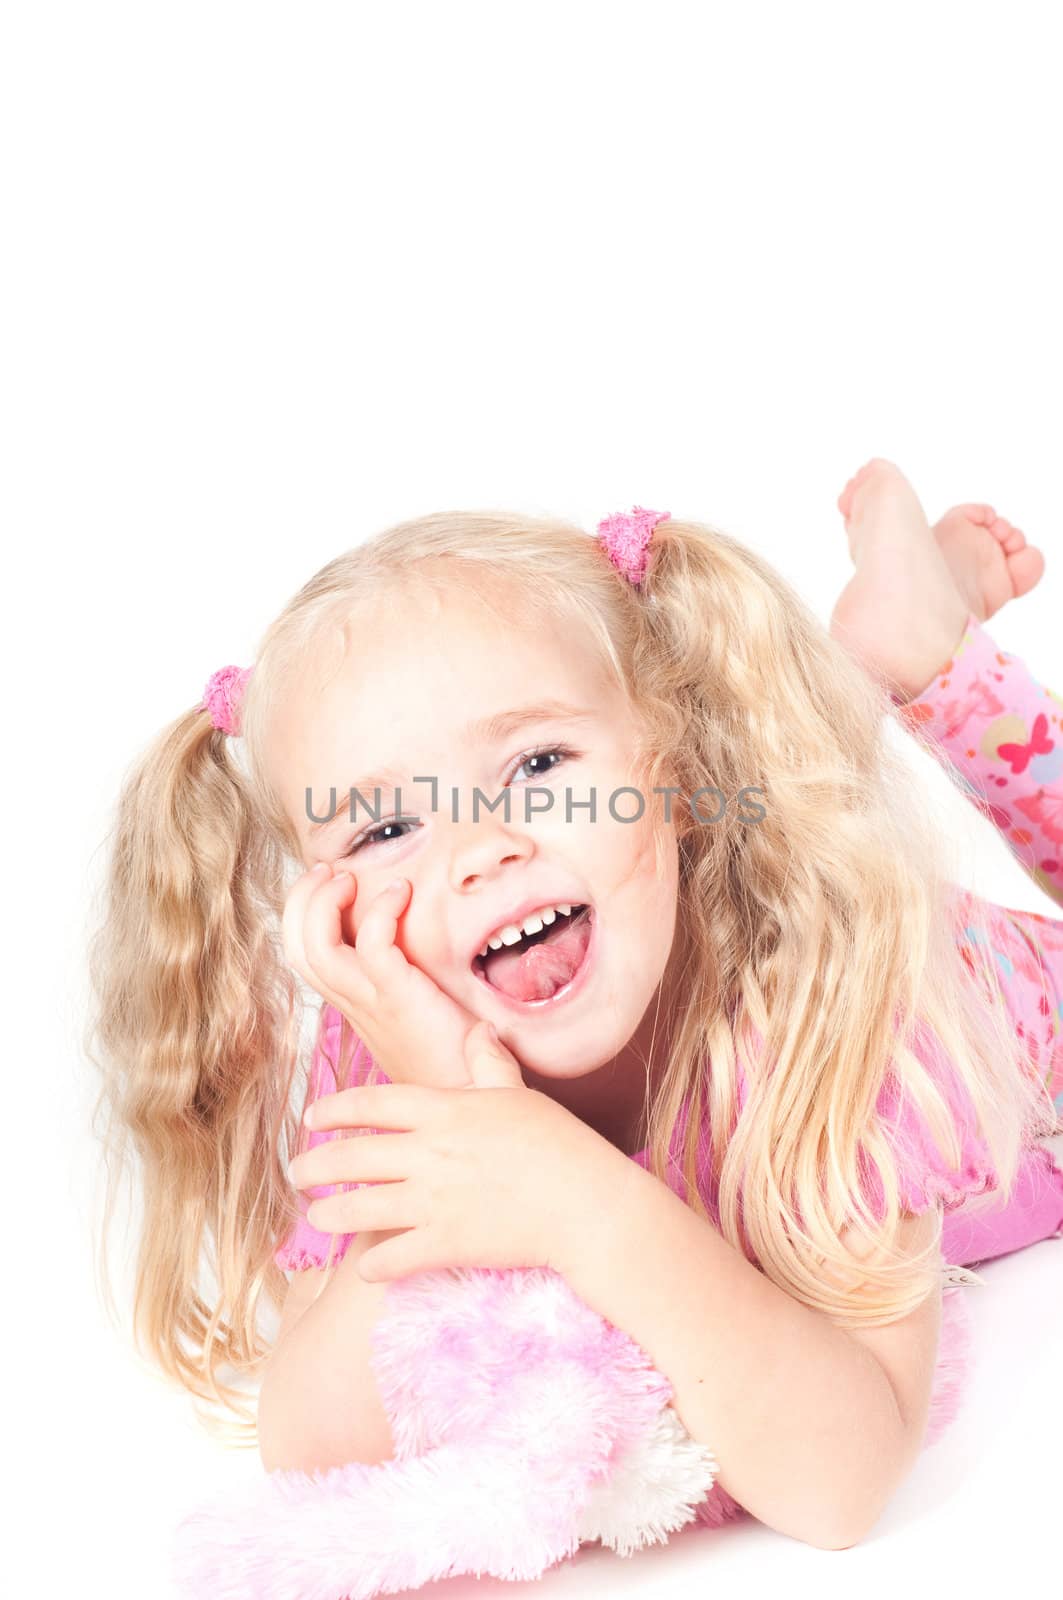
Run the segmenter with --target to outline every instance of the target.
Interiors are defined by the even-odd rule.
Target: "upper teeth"
[[[572,909],[570,904],[560,904],[553,908],[544,908],[526,918],[522,925],[512,924],[503,926],[485,944],[478,953],[482,959],[489,949],[496,949],[514,944],[525,934],[533,934],[552,924],[558,914],[569,915]]]

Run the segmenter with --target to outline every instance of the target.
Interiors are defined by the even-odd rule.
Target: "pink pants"
[[[898,709],[902,722],[952,770],[979,809],[994,823],[1022,865],[1050,898],[1063,907],[1063,700],[1033,678],[1019,657],[999,650],[986,630],[971,616],[957,650],[924,694]],[[958,891],[961,950],[985,936],[963,918],[964,905],[983,917],[1005,1004],[1032,1068],[1043,1076],[1058,1110],[1063,1114],[1063,919],[982,901],[968,891]],[[1009,1203],[983,1217],[965,1216],[962,1209],[944,1216],[943,1245],[946,1262],[982,1262],[1055,1234],[1063,1224],[1063,1172],[1043,1145],[1024,1164]]]
[[[956,652],[922,696],[899,708],[902,721],[953,769],[977,807],[994,823],[1016,856],[1044,892],[1063,908],[1063,699],[1035,681],[1019,657],[999,651],[985,628],[972,615]],[[1025,1040],[1030,1059],[1039,1067],[1057,1106],[1063,1111],[1063,919],[995,905],[966,896],[992,925],[990,945],[998,966],[1001,988],[1017,1034]],[[977,940],[977,930],[964,926],[961,930],[966,940]]]

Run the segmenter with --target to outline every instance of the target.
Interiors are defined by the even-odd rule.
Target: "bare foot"
[[[972,612],[983,622],[994,615],[1008,600],[1020,597],[1034,588],[1043,574],[1045,565],[1043,554],[1035,547],[1027,545],[1025,536],[987,505],[968,504],[954,507],[939,520],[933,531],[954,579]]]
[[[832,614],[830,630],[876,679],[883,680],[886,688],[906,701],[922,693],[949,659],[962,636],[971,609],[966,591],[960,587],[910,483],[893,463],[875,457],[848,482],[837,502],[844,518],[855,574],[840,595]],[[959,540],[949,535],[955,553]]]

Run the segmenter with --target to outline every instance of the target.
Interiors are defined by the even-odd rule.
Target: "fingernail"
[[[401,879],[391,880],[387,887],[387,892],[397,892],[405,889],[405,880]]]
[[[497,1043],[499,1037],[497,1028],[494,1023],[489,1021],[486,1026],[487,1036],[492,1043]]]

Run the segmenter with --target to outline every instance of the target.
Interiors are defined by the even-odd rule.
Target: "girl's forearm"
[[[891,1384],[871,1352],[830,1320],[786,1294],[652,1174],[632,1163],[612,1204],[603,1207],[590,1227],[574,1226],[552,1262],[584,1302],[630,1336],[674,1387],[673,1406],[690,1436],[711,1449],[720,1467],[718,1483],[753,1516],[779,1531],[821,1548],[842,1548],[858,1541],[871,1527],[911,1462],[913,1451]]]
[[[872,1525],[911,1462],[912,1448],[888,1378],[871,1353],[843,1330],[779,1289],[650,1173],[625,1160],[618,1189],[601,1193],[593,1224],[576,1219],[550,1261],[586,1303],[635,1340],[673,1387],[673,1406],[692,1438],[709,1446],[720,1465],[718,1481],[749,1513],[781,1532],[826,1549],[855,1544]],[[352,1460],[379,1461],[390,1455],[390,1433],[369,1364],[371,1330],[380,1314],[387,1283],[365,1283],[357,1273],[358,1256],[386,1234],[360,1234],[318,1298],[300,1317],[270,1357],[259,1400],[260,1447],[266,1468],[320,1470]]]
[[[370,1364],[372,1328],[382,1312],[386,1283],[367,1283],[357,1274],[357,1259],[389,1234],[363,1231],[355,1239],[319,1294],[277,1343],[267,1364],[258,1399],[258,1433],[260,1457],[266,1470],[323,1470],[355,1460],[372,1464],[391,1457],[391,1432]]]

